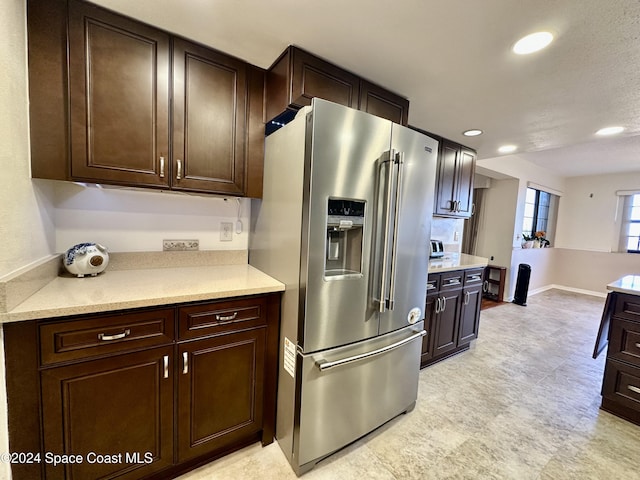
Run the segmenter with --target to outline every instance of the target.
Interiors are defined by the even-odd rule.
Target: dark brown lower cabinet
[[[261,431],[263,418],[264,362],[266,327],[249,330],[186,343],[178,345],[178,357],[181,368],[178,378],[178,461],[182,462],[216,450],[221,450]]]
[[[91,479],[104,478],[137,479],[159,471],[173,464],[173,370],[165,370],[165,365],[172,365],[173,347],[167,346],[149,350],[43,370],[41,375],[44,451],[63,456],[57,466],[52,462],[45,462],[46,479]],[[75,459],[83,459],[78,464]]]
[[[10,452],[39,452],[41,462],[12,468],[13,480],[53,479],[82,480],[107,479],[132,480],[171,478],[253,442],[271,443],[274,437],[280,303],[280,294],[266,294],[228,299],[63,318],[3,324],[7,370],[7,390]]]
[[[477,337],[479,324],[480,312],[482,297],[482,288],[481,284],[463,288],[462,297],[462,301],[457,342],[458,346],[468,344]]]
[[[602,388],[602,409],[627,420],[640,425],[640,296],[616,292],[611,292],[607,301],[611,308],[605,307],[603,318],[605,322],[608,316],[610,322],[609,327],[603,334],[608,334],[608,342],[607,355]]]
[[[425,313],[425,326],[427,333],[423,340],[423,345],[421,357],[421,368],[468,349],[471,341],[478,336],[482,290],[482,280],[483,270],[478,268],[429,274]]]

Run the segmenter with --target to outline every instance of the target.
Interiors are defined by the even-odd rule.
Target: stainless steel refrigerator
[[[263,200],[253,201],[249,263],[286,284],[282,305],[276,439],[298,476],[313,467],[317,462],[396,416],[413,408],[417,397],[420,352],[423,335],[430,233],[436,170],[437,140],[381,118],[315,98],[310,106],[300,111],[294,120],[266,138]]]

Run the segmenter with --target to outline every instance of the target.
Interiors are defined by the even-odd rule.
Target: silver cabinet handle
[[[177,170],[176,179],[179,180],[182,178],[182,160],[178,159],[176,160],[177,164]]]
[[[105,341],[109,341],[118,340],[126,337],[130,335],[131,332],[130,329],[125,329],[124,332],[118,334],[110,335],[106,335],[102,333],[97,334],[99,340]]]
[[[219,321],[229,321],[233,320],[237,318],[238,312],[234,312],[233,314],[229,315],[224,315],[216,314],[216,320]]]
[[[638,348],[640,348],[640,343],[636,343],[635,346]]]
[[[640,388],[630,385],[628,385],[627,388],[633,392],[636,393],[640,394]]]
[[[436,314],[440,313],[441,310],[440,309],[441,300],[439,296],[436,300],[436,304],[435,311]]]
[[[160,158],[160,178],[164,178],[165,176],[165,159],[162,155]]]
[[[465,297],[464,304],[467,305],[469,304],[470,295],[468,291],[466,292],[465,293]]]
[[[167,355],[166,354],[163,358],[163,366],[164,372],[163,376],[165,379],[169,378],[169,356]]]
[[[446,297],[442,297],[442,301],[441,312],[444,312],[446,308]]]
[[[483,292],[487,292],[488,290],[488,282],[486,279],[483,283],[483,289],[482,287]]]
[[[317,361],[316,364],[320,371],[324,371],[336,367],[381,354],[393,350],[409,343],[416,339],[423,337],[427,334],[426,330],[423,330],[405,339],[382,348],[361,354],[331,362],[324,360]]]
[[[472,203],[471,210],[471,215],[472,217],[475,213],[475,207],[476,209],[475,203]]]
[[[189,370],[188,359],[188,352],[183,352],[183,368],[182,372],[183,374],[187,374]]]

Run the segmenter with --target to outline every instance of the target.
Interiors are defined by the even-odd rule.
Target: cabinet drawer
[[[608,357],[628,362],[636,366],[640,367],[640,323],[624,320],[614,317],[612,320],[610,337],[609,342]]]
[[[633,366],[613,360],[607,360],[602,393],[603,397],[612,400],[619,404],[636,411],[640,411],[640,367]]]
[[[266,324],[266,297],[253,297],[228,301],[210,302],[187,306],[179,308],[179,329],[178,336],[180,340],[189,339],[235,330],[250,328]]]
[[[427,286],[427,294],[435,293],[439,291],[440,287],[440,282],[441,276],[438,274],[430,274],[428,275]]]
[[[74,360],[170,343],[174,340],[174,309],[168,308],[157,310],[145,311],[116,315],[85,317],[80,319],[51,323],[39,324],[41,363],[45,365],[65,361]]]
[[[464,275],[464,286],[474,285],[482,283],[483,279],[483,273],[484,269],[479,268],[475,269],[465,270]]]
[[[440,287],[440,291],[453,290],[457,289],[462,288],[463,282],[464,271],[455,271],[451,272],[441,273]]]
[[[640,297],[638,296],[618,293],[616,295],[616,303],[614,313],[616,317],[622,318],[638,322],[640,322]]]

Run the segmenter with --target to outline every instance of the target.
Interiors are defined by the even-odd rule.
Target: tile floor
[[[479,337],[469,351],[421,371],[417,406],[411,413],[398,417],[352,445],[321,462],[302,478],[306,480],[342,479],[518,479],[558,480],[563,479],[598,480],[610,478],[640,479],[640,427],[599,410],[604,357],[594,361],[591,357],[604,299],[554,290],[529,297],[527,307],[508,304],[482,311]],[[227,479],[232,480],[279,480],[296,478],[276,442],[264,448],[255,444],[183,476],[179,480]]]

